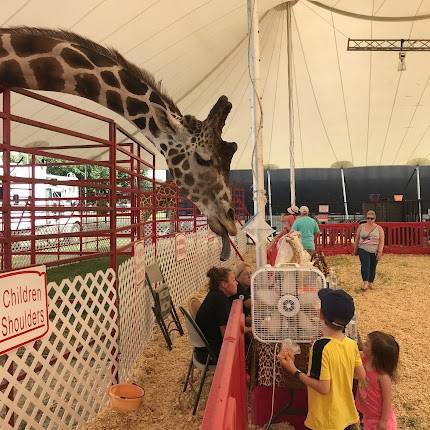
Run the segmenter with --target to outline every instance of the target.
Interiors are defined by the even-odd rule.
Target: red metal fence
[[[248,430],[248,415],[247,408],[244,335],[244,327],[243,304],[241,300],[235,300],[232,307],[225,333],[224,339],[207,402],[202,424],[200,430]]]
[[[201,214],[195,206],[184,197],[174,183],[162,183],[155,179],[155,155],[111,119],[26,90],[0,90],[0,120],[2,124],[2,138],[0,146],[3,155],[0,166],[0,272],[41,263],[50,266],[108,256],[111,267],[116,267],[118,254],[130,254],[132,242],[143,239],[154,244],[161,237],[172,236],[179,232],[195,232],[197,228],[207,224],[206,217]],[[50,124],[19,115],[19,108],[29,99],[36,100],[42,107],[38,112],[48,108],[56,110],[59,114]],[[94,129],[91,133],[83,133],[78,126],[64,126],[60,119],[67,114],[72,114],[78,119],[73,125],[87,120]],[[243,216],[243,189],[232,188],[233,201],[238,205],[238,214]],[[71,171],[76,172],[77,176],[53,175],[49,173],[60,169],[64,173],[64,167]],[[20,141],[17,130],[25,127],[31,133]],[[28,141],[35,133],[42,140]]]
[[[380,222],[379,225],[384,229],[385,235],[385,240],[384,253],[415,254],[430,254],[430,222]],[[322,251],[327,255],[345,254],[352,253],[354,245],[355,233],[359,224],[346,223],[344,224],[319,224],[320,234],[316,235],[316,251]],[[277,251],[277,243],[284,233],[281,232],[270,244],[267,249],[267,255],[268,263],[273,265],[276,259]]]

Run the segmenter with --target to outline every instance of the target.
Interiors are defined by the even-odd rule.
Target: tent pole
[[[419,165],[417,165],[416,168],[417,185],[417,189],[418,207],[418,213],[419,217],[418,217],[420,222],[422,221],[421,204],[421,193],[420,178],[420,174]]]
[[[288,88],[289,110],[289,136],[290,140],[289,144],[290,160],[290,186],[291,206],[296,205],[295,170],[294,145],[294,113],[293,98],[292,65],[292,40],[291,7],[291,1],[286,4],[287,10],[287,47],[288,69]]]
[[[348,207],[346,191],[344,173],[343,168],[341,168],[341,177],[342,183],[343,197],[345,214],[346,220],[349,220]]]
[[[263,150],[262,143],[262,123],[260,80],[260,70],[259,25],[257,0],[247,0],[249,38],[248,63],[252,85],[251,106],[252,119],[251,123],[252,133],[252,140],[254,145],[253,158],[253,185],[254,215],[256,216],[259,226],[265,224],[265,206],[266,202],[264,184]],[[257,269],[264,267],[267,261],[266,252],[266,238],[262,230],[257,230],[256,257],[256,265]]]

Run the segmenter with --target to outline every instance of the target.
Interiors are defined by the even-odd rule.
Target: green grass
[[[55,282],[59,285],[63,279],[68,279],[73,280],[76,276],[80,275],[84,275],[88,273],[95,273],[100,270],[106,271],[109,266],[109,257],[100,257],[100,258],[88,260],[84,260],[80,262],[64,265],[56,267],[48,268],[47,273],[47,282]],[[118,257],[118,265],[130,257],[131,256],[122,255]]]

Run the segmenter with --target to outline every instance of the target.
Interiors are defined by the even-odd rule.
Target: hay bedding
[[[413,256],[385,255],[378,266],[375,290],[362,294],[359,289],[361,281],[357,257],[347,256],[328,257],[328,264],[337,271],[339,287],[348,290],[356,300],[358,326],[362,336],[373,330],[382,330],[393,334],[400,343],[401,351],[401,365],[399,371],[399,381],[394,387],[393,395],[399,430],[430,430],[430,348],[427,341],[430,336],[429,323],[427,317],[430,313],[430,256]],[[186,335],[182,337],[174,335],[174,346],[172,351],[167,350],[164,340],[157,329],[153,340],[147,347],[136,363],[129,380],[145,388],[145,396],[143,406],[135,413],[123,414],[106,408],[95,418],[82,427],[83,430],[121,430],[125,429],[142,430],[198,429],[202,419],[205,401],[210,385],[211,375],[207,379],[200,404],[195,417],[191,416],[192,398],[189,390],[182,395],[182,387],[191,352]],[[290,426],[285,422],[272,426],[273,430],[292,430]],[[207,290],[202,288],[198,295],[203,299]],[[248,261],[255,262],[254,256],[249,255]],[[251,425],[249,429],[257,429]]]

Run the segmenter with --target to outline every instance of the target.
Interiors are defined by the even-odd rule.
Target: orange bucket
[[[136,411],[139,407],[141,403],[142,399],[144,395],[144,390],[140,386],[133,384],[124,383],[120,384],[117,384],[110,387],[109,393],[111,400],[111,407],[116,410],[124,412]]]

